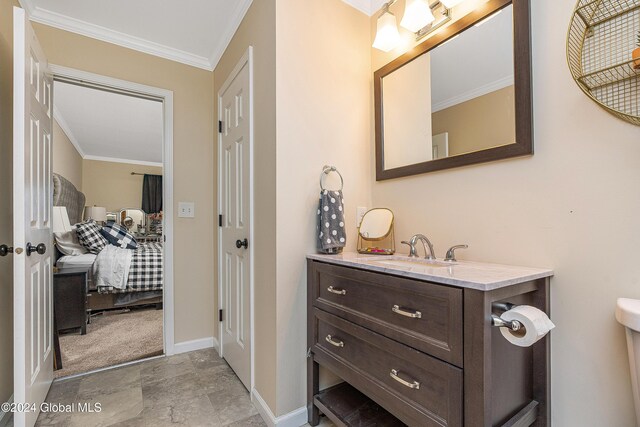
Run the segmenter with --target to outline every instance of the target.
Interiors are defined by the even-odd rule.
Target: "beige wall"
[[[276,221],[276,71],[275,65],[276,47],[275,33],[276,34],[275,0],[261,0],[253,2],[236,33],[217,66],[214,73],[215,88],[210,92],[217,106],[217,94],[242,56],[250,45],[254,47],[254,156],[255,162],[254,177],[255,240],[253,244],[255,249],[254,269],[255,273],[255,384],[258,391],[274,413],[276,406]],[[217,157],[213,167],[217,171]],[[217,111],[213,117],[218,118]],[[213,146],[217,148],[217,141]]]
[[[13,137],[12,127],[13,113],[13,9],[13,0],[0,0],[0,206],[0,244],[11,245],[13,238],[12,179],[13,165],[12,167]],[[0,317],[0,403],[7,401],[13,395],[13,256],[0,257]]]
[[[319,188],[318,180],[324,164],[335,165],[344,176],[345,219],[348,236],[348,250],[355,250],[356,206],[370,206],[370,106],[370,63],[369,18],[339,0],[306,1],[292,0],[278,0],[277,5],[277,192],[277,260],[277,327],[278,359],[277,414],[282,415],[306,405],[305,383],[306,349],[306,254],[315,252],[316,244],[315,228]]]
[[[396,213],[396,234],[401,240],[419,231],[432,238],[439,258],[452,244],[469,243],[469,249],[458,253],[462,259],[554,268],[556,273],[551,284],[552,318],[558,327],[551,333],[552,417],[553,425],[565,427],[635,425],[630,380],[623,329],[614,319],[616,297],[640,298],[640,263],[636,262],[640,199],[633,183],[640,181],[640,129],[611,116],[588,99],[573,82],[566,64],[566,29],[575,5],[575,0],[532,1],[535,156],[462,168],[372,184],[374,205],[390,206]],[[391,58],[373,51],[372,70]]]
[[[35,31],[50,62],[55,64],[174,91],[174,225],[175,243],[174,247],[175,305],[175,339],[177,343],[214,336],[214,270],[211,261],[213,257],[214,195],[212,167],[214,140],[213,101],[211,95],[213,88],[213,73],[39,24],[34,24]],[[196,219],[177,218],[176,206],[179,201],[193,201],[196,205]]]
[[[433,136],[448,131],[449,141],[449,156],[472,152],[501,145],[515,143],[515,118],[514,85],[504,88],[436,112],[432,114]]]
[[[147,166],[123,163],[89,160],[83,160],[82,179],[83,191],[86,197],[86,206],[99,206],[104,207],[111,212],[116,212],[124,208],[141,208],[142,200],[142,188],[143,176],[131,175],[131,171],[144,174],[163,175],[162,167]]]
[[[69,180],[78,190],[82,191],[83,164],[83,160],[80,155],[56,120],[54,118],[53,123],[53,172],[62,176]]]

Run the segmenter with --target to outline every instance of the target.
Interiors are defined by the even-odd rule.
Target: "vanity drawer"
[[[314,309],[314,359],[326,366],[408,425],[425,427],[436,426],[462,426],[462,401],[463,379],[462,370],[376,333],[318,309]]]
[[[312,281],[313,305],[317,307],[419,350],[461,367],[463,366],[463,351],[462,347],[463,329],[462,290],[420,281],[317,262],[310,263]]]

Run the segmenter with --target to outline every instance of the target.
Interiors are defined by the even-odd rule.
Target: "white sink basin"
[[[401,259],[386,259],[376,260],[370,261],[371,264],[378,265],[401,268],[402,269],[413,269],[436,268],[449,267],[456,264],[452,262],[445,262],[434,260],[423,259],[417,258],[413,259],[409,258],[403,258]]]

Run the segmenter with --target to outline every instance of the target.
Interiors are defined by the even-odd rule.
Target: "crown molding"
[[[468,91],[432,105],[432,113],[434,113],[459,104],[504,88],[514,84],[514,74]]]
[[[227,30],[224,34],[222,39],[218,45],[213,51],[209,59],[211,70],[214,70],[219,62],[238,29],[253,1],[254,0],[238,0],[237,5],[229,22],[230,24],[227,28]]]
[[[84,160],[100,161],[107,162],[128,164],[146,166],[163,167],[163,163],[134,160],[126,159],[113,158],[104,156],[98,156],[88,155],[83,157]]]
[[[208,58],[187,52],[127,34],[104,27],[73,18],[35,6],[31,0],[20,0],[20,3],[27,12],[31,21],[43,24],[81,35],[152,55],[210,71],[214,70],[212,64]]]
[[[54,118],[67,137],[71,142],[74,147],[78,153],[84,160],[85,154],[81,147],[79,142],[73,133],[70,127],[59,110],[54,104],[53,110],[54,114],[53,113]]]

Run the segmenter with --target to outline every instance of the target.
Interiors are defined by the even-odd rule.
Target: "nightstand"
[[[67,268],[61,269],[56,273],[54,273],[54,313],[57,331],[79,328],[82,335],[85,335],[88,321],[87,301],[89,274],[90,267],[84,268]]]

